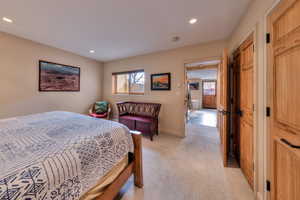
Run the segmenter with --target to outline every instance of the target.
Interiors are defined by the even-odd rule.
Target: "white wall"
[[[208,43],[191,46],[165,51],[139,56],[108,62],[104,64],[104,77],[103,94],[106,100],[110,101],[112,103],[128,100],[146,102],[157,102],[162,104],[162,110],[161,110],[159,123],[161,132],[177,135],[181,137],[185,135],[184,118],[184,99],[185,95],[184,82],[184,78],[185,74],[184,69],[184,64],[189,61],[193,61],[213,57],[221,57],[223,48],[227,46],[227,41],[217,41]],[[133,96],[123,95],[116,95],[112,94],[112,72],[117,72],[130,70],[135,69],[144,69],[146,74],[145,85],[145,95],[137,95]],[[150,75],[156,73],[163,73],[166,72],[171,72],[171,77],[172,91],[150,91]],[[114,110],[114,114],[116,114],[116,110]]]
[[[90,105],[95,101],[101,99],[102,87],[103,64],[99,62],[58,49],[54,48],[24,39],[8,34],[0,32],[0,118],[5,118],[22,115],[57,110],[62,110],[82,113],[86,113]],[[39,66],[38,62],[40,59],[70,65],[81,67],[81,88],[80,92],[38,92]]]

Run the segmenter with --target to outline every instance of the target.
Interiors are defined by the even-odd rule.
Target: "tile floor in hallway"
[[[254,195],[239,168],[223,168],[219,145],[219,139],[217,129],[213,127],[203,126],[198,123],[190,123],[187,126],[187,137],[183,138],[179,138],[171,135],[161,134],[152,141],[145,137],[143,138],[144,176],[144,189],[139,189],[133,186],[133,180],[132,177],[124,187],[120,195],[117,199],[126,200],[254,200]]]
[[[189,117],[190,121],[189,122],[193,124],[197,124],[205,126],[214,127],[218,126],[217,125],[217,110],[213,109],[203,109],[199,110],[194,110],[189,112]]]

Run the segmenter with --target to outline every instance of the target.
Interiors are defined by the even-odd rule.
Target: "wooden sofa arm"
[[[111,119],[110,118],[111,111],[111,107],[109,103],[107,113],[107,120]]]

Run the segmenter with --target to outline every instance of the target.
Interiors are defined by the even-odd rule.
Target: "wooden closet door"
[[[247,180],[252,188],[253,189],[254,166],[253,155],[253,94],[253,77],[254,55],[253,37],[252,35],[240,46],[241,52],[240,79],[240,108],[241,112],[240,121],[240,165],[243,172]]]
[[[271,35],[271,42],[268,46],[268,75],[269,80],[268,84],[269,100],[269,104],[271,111],[271,115],[268,121],[269,145],[270,143],[269,153],[271,172],[269,178],[271,178],[271,200],[300,200],[300,107],[300,0],[283,0],[273,10],[268,17],[268,30]]]
[[[231,132],[233,133],[233,149],[235,157],[240,166],[240,116],[240,69],[241,61],[240,57],[241,57],[240,49],[239,48],[233,53],[232,74],[232,96],[233,101],[231,105],[231,111],[232,115],[231,118],[232,128]]]

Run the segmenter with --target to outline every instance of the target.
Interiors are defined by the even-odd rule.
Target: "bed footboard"
[[[134,175],[134,183],[136,187],[142,188],[143,186],[143,173],[142,152],[142,137],[141,132],[135,131],[130,131],[133,140],[134,146],[134,153],[129,153],[129,163],[128,165],[122,172],[114,181],[111,185],[109,185],[102,195],[95,199],[98,200],[113,200],[119,192],[123,186],[131,176],[132,175]]]
[[[143,171],[142,152],[142,137],[141,132],[135,131],[131,131],[132,136],[134,144],[134,159],[133,164],[134,182],[137,187],[142,188],[143,186]]]

